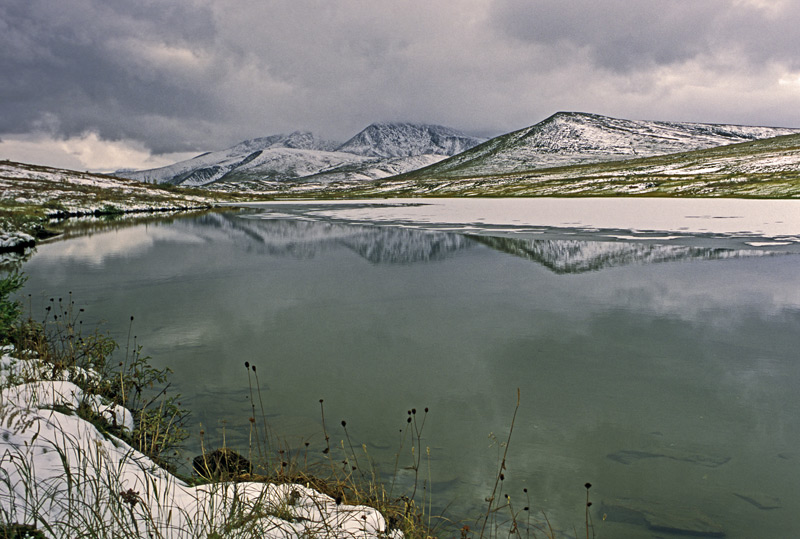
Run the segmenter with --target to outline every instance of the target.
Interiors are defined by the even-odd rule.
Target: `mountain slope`
[[[409,178],[430,178],[453,179],[565,166],[594,162],[619,160],[689,151],[796,133],[800,133],[800,129],[666,122],[634,121],[583,113],[559,112],[536,125],[494,138],[480,145],[425,169],[410,173]]]
[[[225,190],[272,188],[276,182],[310,181],[321,182],[367,180],[378,179],[407,172],[436,162],[483,141],[447,127],[399,123],[395,124],[373,124],[342,145],[318,139],[310,133],[297,132],[287,136],[280,135],[249,140],[224,150],[202,154],[192,159],[157,169],[141,171],[120,171],[117,175],[151,183],[168,183],[185,186],[201,186]]]
[[[372,182],[363,182],[303,189],[303,196],[373,197],[424,196],[621,196],[642,195],[646,196],[800,198],[800,133],[749,142],[660,156],[494,174],[463,178],[433,177],[428,174],[407,174]]]
[[[460,153],[481,143],[484,139],[469,136],[451,128],[435,125],[404,123],[373,123],[338,148],[338,151],[348,152],[363,156],[385,158],[408,157],[428,154],[450,156]]]
[[[247,140],[227,149],[202,154],[194,158],[164,167],[149,170],[117,173],[120,176],[150,183],[167,183],[188,186],[201,186],[221,180],[227,175],[235,171],[248,170],[270,177],[278,175],[292,178],[314,172],[322,168],[359,160],[357,157],[347,154],[336,155],[333,151],[338,144],[322,140],[307,132],[296,132],[289,135],[278,135]]]

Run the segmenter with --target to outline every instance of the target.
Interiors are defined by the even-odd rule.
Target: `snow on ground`
[[[64,203],[67,207],[71,203],[92,205],[93,199],[87,190],[100,191],[133,197],[141,197],[146,200],[132,198],[126,203],[133,209],[140,209],[149,203],[151,207],[163,206],[169,204],[197,205],[208,204],[208,198],[200,196],[170,193],[154,189],[146,184],[132,180],[111,177],[99,174],[77,172],[12,162],[0,162],[0,197],[12,199],[16,202],[41,203],[53,200]],[[120,204],[127,207],[125,200],[121,200]]]
[[[35,240],[32,236],[23,232],[16,231],[12,232],[8,231],[0,231],[0,251],[18,248],[24,246],[29,246],[34,244]]]
[[[387,537],[385,520],[376,510],[363,506],[338,505],[332,498],[301,485],[255,483],[218,483],[192,487],[172,476],[149,459],[114,436],[101,434],[94,425],[68,412],[88,397],[62,373],[51,373],[35,360],[16,360],[7,346],[0,361],[0,455],[0,518],[7,523],[32,524],[51,537],[72,537],[77,531],[108,537],[136,537],[185,538],[206,537],[215,532],[225,537],[262,537],[267,539],[290,537]],[[92,398],[90,404],[129,429],[134,425],[129,411],[113,408]],[[244,525],[240,534],[224,526],[237,520]]]

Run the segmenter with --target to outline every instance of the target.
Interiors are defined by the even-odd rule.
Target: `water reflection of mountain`
[[[636,264],[648,264],[666,262],[696,260],[710,260],[770,255],[774,253],[755,250],[738,250],[718,248],[709,248],[675,245],[647,244],[628,242],[600,242],[576,240],[531,240],[501,237],[473,236],[469,238],[493,249],[534,261],[559,274],[578,273],[600,270],[606,268]]]
[[[201,218],[201,224],[222,230],[229,236],[246,238],[251,246],[255,244],[267,254],[300,258],[311,258],[325,250],[343,246],[355,252],[372,263],[411,263],[441,260],[454,253],[475,246],[474,241],[460,234],[423,231],[396,227],[382,227],[344,224],[285,218],[242,218],[235,214],[210,214]]]

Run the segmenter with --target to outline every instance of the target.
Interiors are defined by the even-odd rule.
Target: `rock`
[[[202,477],[211,479],[230,478],[244,474],[251,474],[252,466],[249,460],[243,457],[236,452],[226,448],[221,448],[209,454],[203,454],[199,455],[193,459],[193,467],[195,472]]]

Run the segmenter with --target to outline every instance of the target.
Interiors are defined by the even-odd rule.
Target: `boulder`
[[[193,469],[199,476],[210,479],[226,479],[245,474],[251,473],[252,467],[250,461],[231,449],[222,448],[216,450],[211,453],[199,455],[193,459]]]

